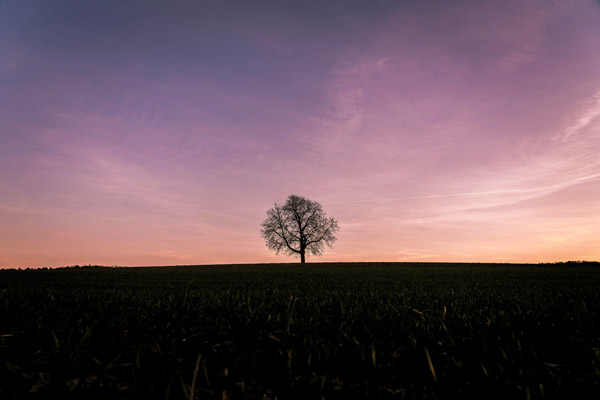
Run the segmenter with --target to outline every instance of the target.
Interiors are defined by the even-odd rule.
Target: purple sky
[[[0,267],[54,266],[74,264],[152,265],[294,261],[269,252],[259,234],[267,209],[294,193],[321,202],[328,215],[336,217],[341,228],[334,249],[325,252],[322,261],[488,261],[531,262],[600,258],[600,2],[596,1],[167,1],[92,1],[0,0]]]

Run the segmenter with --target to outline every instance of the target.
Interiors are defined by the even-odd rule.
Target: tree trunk
[[[304,249],[302,249],[300,254],[301,256],[301,264],[305,264],[305,253]]]

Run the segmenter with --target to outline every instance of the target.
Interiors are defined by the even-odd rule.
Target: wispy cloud
[[[576,113],[576,114],[569,126],[566,128],[563,134],[554,138],[559,138],[563,140],[567,140],[573,135],[582,131],[590,125],[594,120],[600,116],[600,90],[587,99]]]
[[[550,185],[536,187],[523,189],[512,189],[488,191],[441,194],[436,194],[420,196],[411,196],[384,198],[379,198],[337,202],[329,202],[323,204],[330,205],[355,204],[379,202],[385,202],[405,200],[434,199],[440,198],[457,197],[483,196],[494,195],[517,194],[545,194],[563,189],[570,186],[586,181],[595,179],[600,177],[600,173],[597,174],[578,177],[566,182],[561,182]]]

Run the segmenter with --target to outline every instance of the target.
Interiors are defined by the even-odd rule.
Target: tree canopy
[[[331,217],[327,217],[320,203],[313,201],[301,196],[290,195],[284,205],[275,204],[273,208],[267,210],[267,219],[261,224],[262,228],[261,232],[268,248],[276,252],[300,257],[302,263],[306,262],[306,253],[314,255],[322,255],[325,244],[331,248],[336,239],[335,234],[340,230],[336,220]]]

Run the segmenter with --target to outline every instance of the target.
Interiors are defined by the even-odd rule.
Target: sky
[[[335,246],[313,261],[546,262],[600,259],[600,2],[589,0],[418,1],[414,0],[218,1],[0,0],[0,267],[48,267],[81,264],[138,265],[291,262],[295,259],[269,252],[259,232],[267,210],[293,193],[321,203],[327,215],[336,218],[340,227]]]

